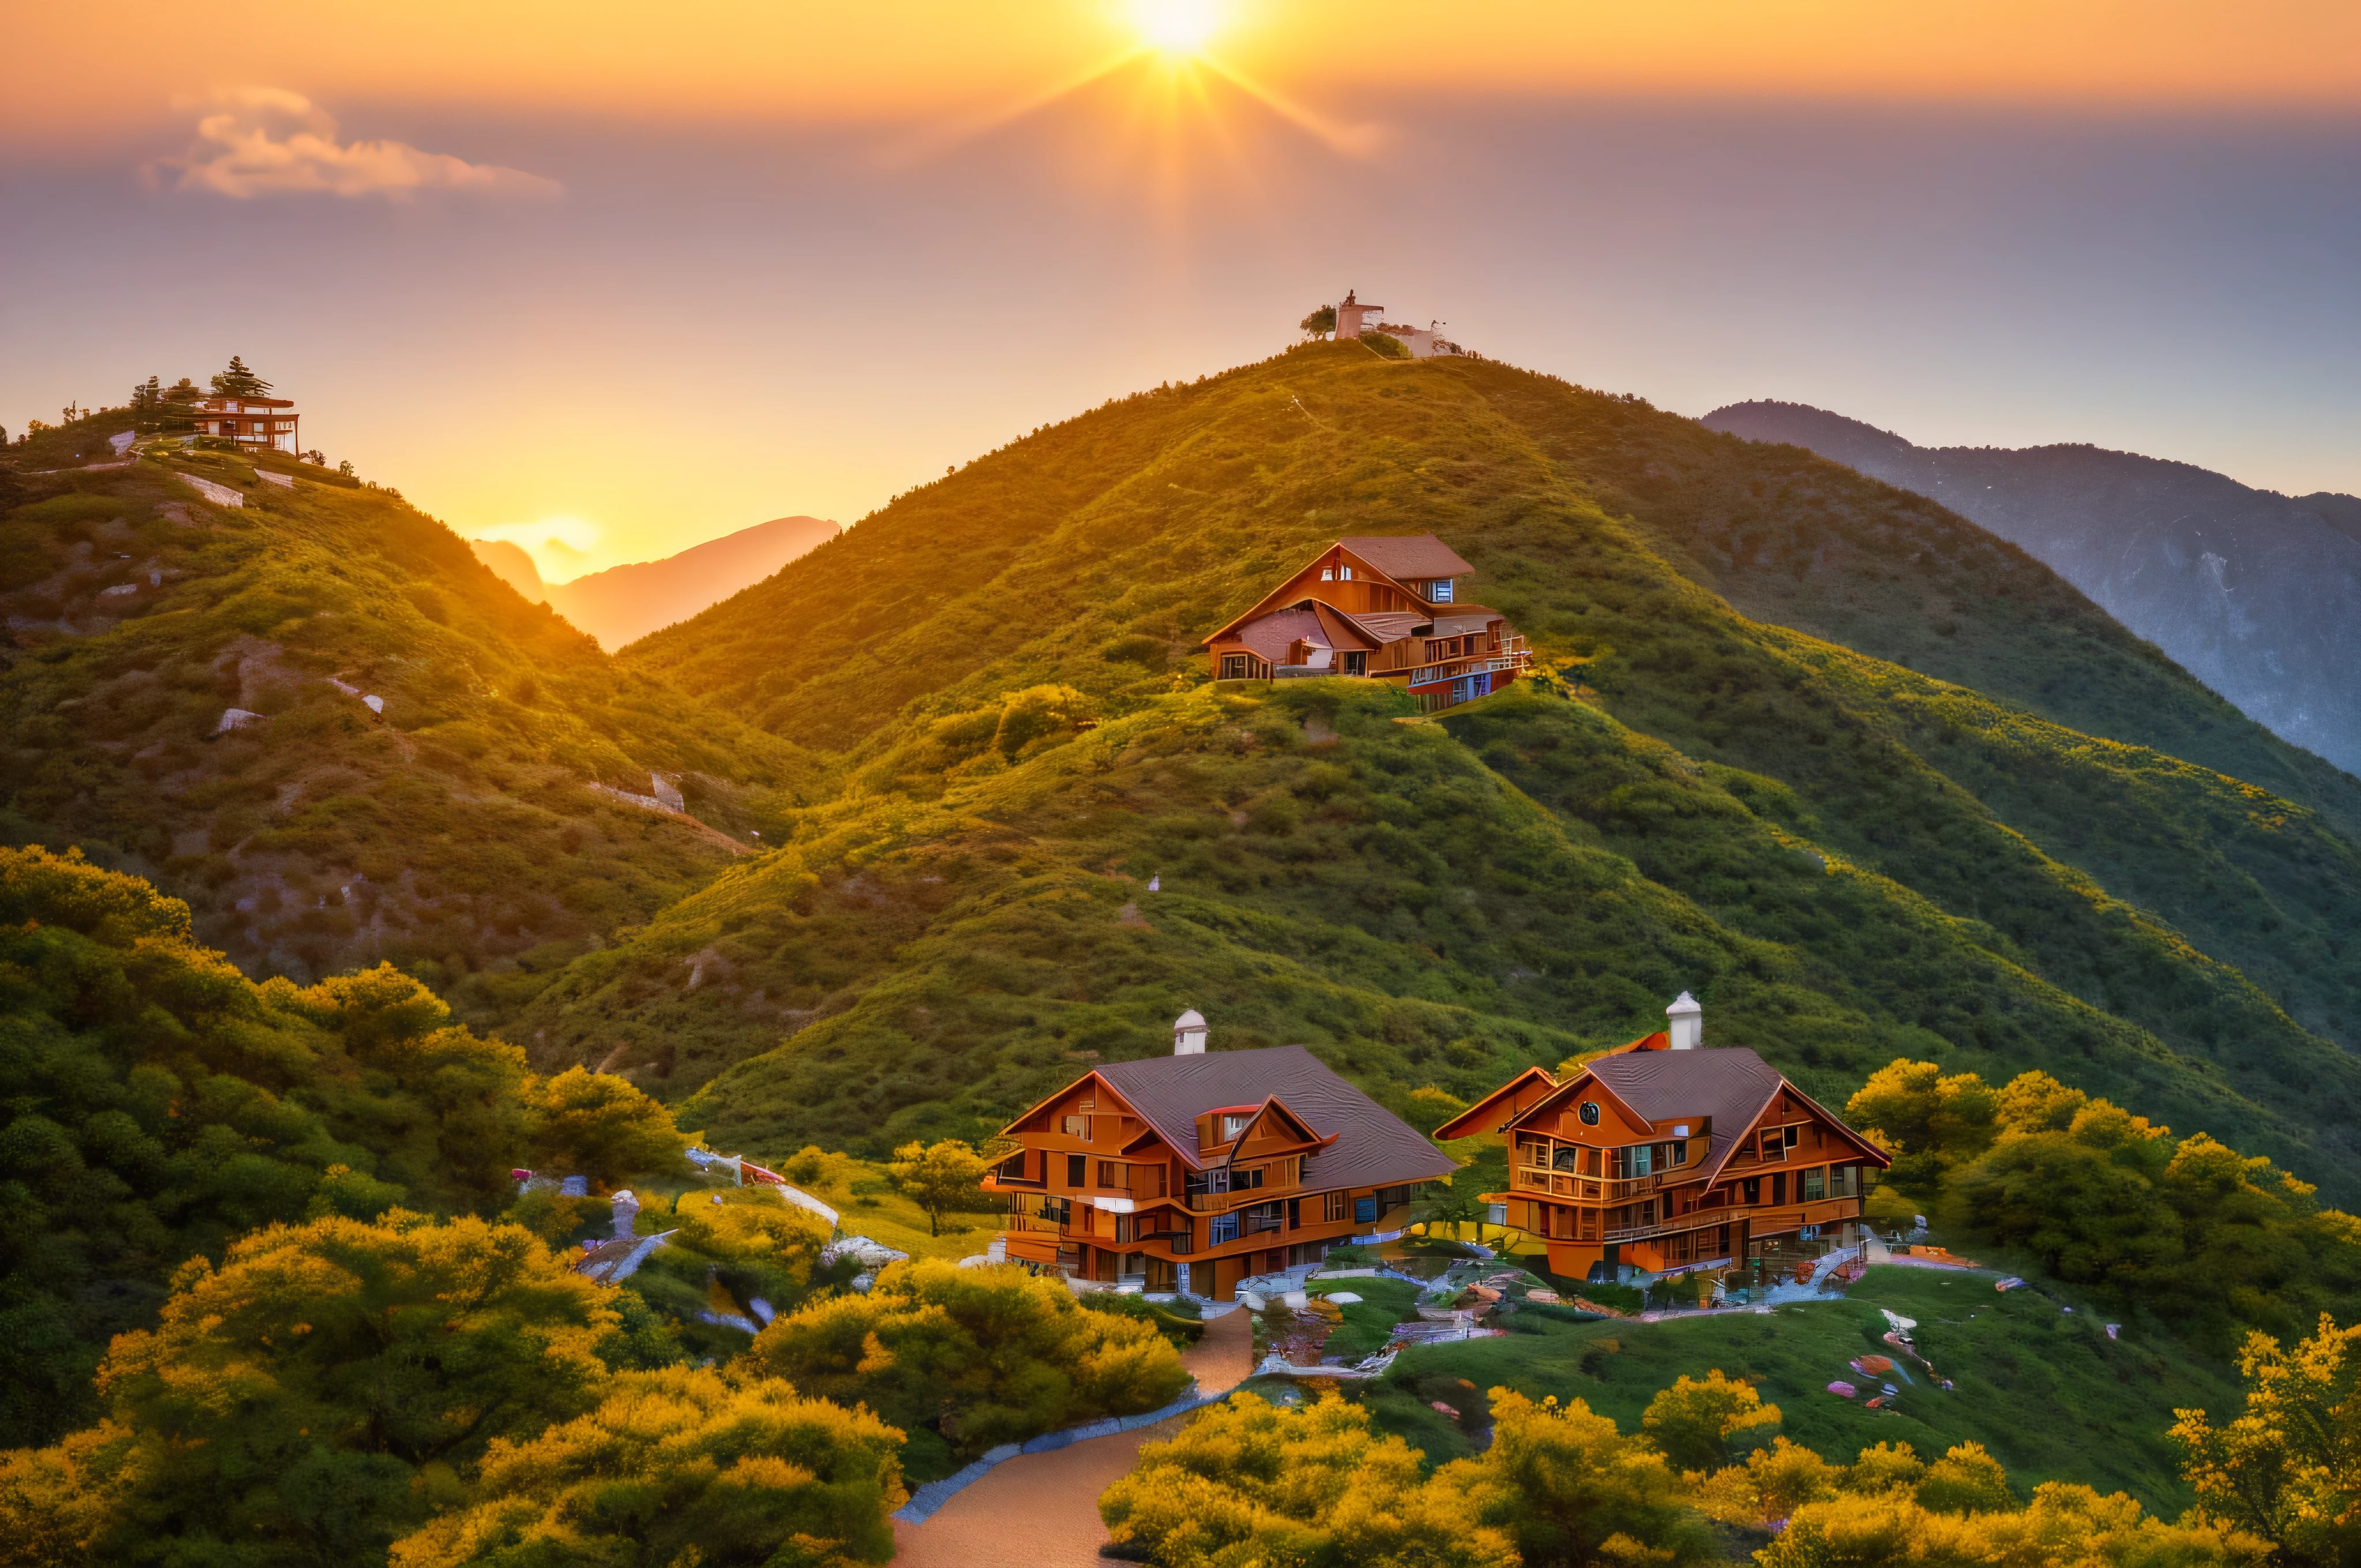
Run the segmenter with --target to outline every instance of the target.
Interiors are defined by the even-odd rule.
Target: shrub
[[[596,1409],[529,1439],[496,1441],[482,1465],[470,1504],[392,1545],[392,1568],[451,1568],[488,1563],[696,1563],[712,1568],[753,1568],[774,1563],[884,1563],[895,1555],[889,1513],[906,1499],[897,1456],[903,1434],[869,1413],[803,1398],[784,1381],[676,1367],[617,1376]]]
[[[821,1299],[777,1319],[754,1341],[752,1362],[816,1397],[866,1403],[896,1426],[936,1430],[958,1452],[969,1454],[1084,1420],[1155,1409],[1176,1398],[1190,1380],[1170,1343],[1147,1322],[1081,1309],[1061,1281],[1037,1277],[1016,1265],[965,1268],[939,1259],[888,1265],[868,1293]]]

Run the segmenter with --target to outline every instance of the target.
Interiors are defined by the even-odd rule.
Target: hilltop
[[[45,491],[7,514],[0,555],[0,601],[10,636],[0,663],[0,719],[11,740],[0,764],[0,828],[9,842],[71,846],[190,901],[198,939],[226,951],[247,974],[309,981],[390,958],[445,992],[472,1022],[497,1022],[572,956],[669,905],[784,820],[820,772],[803,753],[602,654],[590,640],[500,583],[447,529],[386,491],[288,457],[174,450],[177,455],[24,480]],[[243,503],[220,506],[200,495],[183,473]]]
[[[2361,498],[2324,492],[2292,498],[2250,488],[2195,466],[2073,444],[2023,449],[1920,447],[1892,433],[1805,405],[1762,401],[1729,405],[1705,416],[1704,424],[1756,441],[1792,444],[1949,507],[2042,561],[2271,731],[2350,772],[2361,772],[2361,695],[2345,673],[2361,663],[2361,626],[2351,609],[2361,598]]]
[[[1645,406],[1488,362],[1380,362],[1354,345],[1315,345],[1213,378],[1118,401],[1017,442],[913,493],[735,599],[635,644],[622,660],[837,761],[841,792],[799,818],[794,843],[731,872],[622,944],[577,961],[518,1025],[542,1059],[613,1060],[732,1137],[872,1146],[918,1129],[976,1132],[1079,1061],[1153,1052],[1181,1005],[1200,1005],[1237,1046],[1301,1038],[1396,1098],[1424,1083],[1462,1095],[1512,1066],[1630,1038],[1684,985],[1706,997],[1720,1040],[1754,1044],[1812,1089],[1837,1097],[1895,1053],[2001,1072],[2032,1065],[2347,1187],[2361,978],[2342,932],[2361,911],[2361,786],[2248,721],[2029,556],[1941,508],[1795,451],[1753,445]],[[1192,640],[1336,535],[1429,530],[1477,565],[1476,592],[1532,635],[1557,679],[1423,725],[1392,726],[1385,692],[1338,685],[1207,692]]]

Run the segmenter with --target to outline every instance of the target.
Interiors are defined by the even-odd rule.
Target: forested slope
[[[688,893],[800,796],[818,772],[796,750],[606,658],[589,640],[498,581],[447,529],[386,492],[276,456],[258,459],[292,487],[269,483],[239,455],[201,454],[47,478],[0,522],[0,602],[10,633],[0,653],[0,828],[10,842],[81,846],[96,860],[143,874],[192,905],[199,939],[226,950],[247,973],[312,979],[390,958],[444,991],[477,1023],[502,1018],[565,959]],[[647,795],[654,772],[677,781],[692,816],[647,811],[592,786]],[[173,470],[189,471],[245,497],[239,508],[203,500]]]
[[[718,1124],[849,1141],[936,1119],[949,1098],[986,1120],[1083,1050],[1150,1051],[1180,1004],[1256,1020],[1285,959],[1362,997],[1346,1028],[1278,1014],[1270,1036],[1356,1040],[1389,999],[1466,1008],[1464,1069],[1401,1053],[1366,1075],[1468,1088],[1511,1058],[1630,1036],[1683,984],[1706,996],[1719,1029],[1830,1088],[1897,1052],[2038,1065],[2278,1157],[2334,1186],[2356,1101],[2356,959],[2345,936],[2361,907],[2348,782],[2251,726],[2028,558],[1931,504],[1795,453],[1750,446],[1646,408],[1489,363],[1389,362],[1328,345],[1108,406],[1020,442],[914,493],[741,598],[635,646],[630,656],[788,738],[846,753],[851,784],[778,858],[740,870],[620,950],[588,957],[531,1011],[535,1051],[629,1059]],[[1338,731],[1324,797],[1374,801],[1316,830],[1327,809],[1213,746],[1183,772],[1124,773],[1082,806],[1032,766],[1007,694],[1055,683],[1110,721],[1082,747],[1188,719],[1164,705],[1199,678],[1191,641],[1335,535],[1433,529],[1477,565],[1477,596],[1508,612],[1585,694],[1579,704],[1514,697],[1415,731],[1452,749],[1452,784],[1409,772],[1390,726]],[[1035,998],[1068,981],[1109,1004],[1084,953],[1122,938],[1059,923],[1170,865],[1186,842],[1206,856],[1280,862],[1243,887],[1180,878],[1164,902],[1236,956],[1229,982],[1206,947],[1137,958],[1156,976],[1102,1038],[1061,1039]],[[1985,681],[1982,694],[1740,614],[1719,590],[1744,576],[1750,609],[1803,623],[1828,601],[1859,607],[1836,631],[1937,674]],[[1699,545],[1738,531],[1737,495],[1810,552],[1709,566]],[[1635,872],[1669,938],[1640,939],[1649,922],[1599,919],[1589,854]],[[1780,882],[1805,847],[1869,905],[1789,907]],[[1534,831],[1580,861],[1519,892],[1538,850],[1477,875],[1492,846]],[[1466,844],[1401,861],[1391,834],[1473,812]],[[992,978],[972,966],[1030,921],[1039,970]],[[1939,658],[1889,644],[1949,605],[1965,616]],[[1280,833],[1257,826],[1257,804],[1278,790],[1304,815]],[[894,996],[927,1026],[869,1030]],[[2180,743],[2278,787],[2175,760]],[[708,1083],[718,1068],[785,1041],[778,1054]],[[1773,480],[1801,464],[1806,487],[1783,494]]]

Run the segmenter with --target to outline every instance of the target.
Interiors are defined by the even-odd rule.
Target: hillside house
[[[1726,1261],[1777,1273],[1858,1238],[1866,1171],[1884,1168],[1890,1157],[1796,1089],[1750,1048],[1703,1048],[1701,1007],[1685,992],[1667,1011],[1669,1028],[1587,1065],[1562,1082],[1539,1067],[1529,1069],[1437,1131],[1439,1141],[1498,1133],[1509,1148],[1510,1190],[1484,1197],[1505,1207],[1507,1223],[1546,1241],[1550,1271],[1564,1277],[1611,1277],[1622,1264],[1651,1272]]]
[[[292,400],[260,397],[215,395],[198,400],[192,410],[198,433],[235,440],[243,447],[260,447],[292,455],[302,452],[298,438],[299,418]]]
[[[1174,1055],[1099,1067],[1034,1106],[1003,1130],[1023,1146],[988,1171],[982,1189],[1006,1197],[1009,1212],[1002,1240],[1007,1258],[1071,1277],[1231,1299],[1241,1279],[1319,1260],[1332,1246],[1400,1232],[1420,1184],[1450,1173],[1455,1165],[1421,1135],[1298,1047],[1206,1053],[1204,1021],[1192,1013],[1179,1021]]]
[[[1401,683],[1430,711],[1474,699],[1509,685],[1531,665],[1530,645],[1497,611],[1468,600],[1466,587],[1475,569],[1433,534],[1340,538],[1241,615],[1213,632],[1204,642],[1216,679],[1276,679],[1309,676],[1368,677]]]
[[[1378,332],[1394,337],[1408,348],[1412,357],[1420,359],[1462,353],[1458,345],[1440,337],[1432,327],[1422,328],[1383,322],[1384,306],[1357,302],[1356,291],[1348,291],[1344,302],[1336,307],[1335,341],[1355,342],[1364,332]]]

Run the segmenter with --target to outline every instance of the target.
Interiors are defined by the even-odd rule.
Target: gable
[[[1333,544],[1242,613],[1205,638],[1203,647],[1235,640],[1245,626],[1278,609],[1312,599],[1349,616],[1390,612],[1416,612],[1423,619],[1430,609],[1416,589],[1349,550],[1341,543]],[[1434,540],[1434,548],[1454,563],[1458,558]]]

